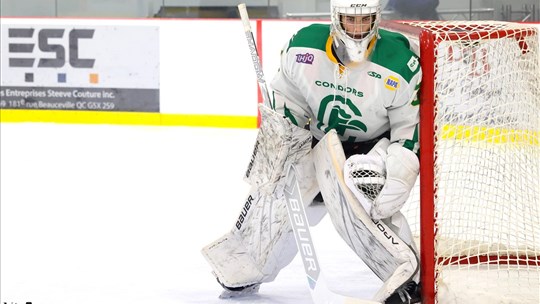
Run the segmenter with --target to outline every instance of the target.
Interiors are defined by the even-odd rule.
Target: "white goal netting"
[[[540,57],[538,32],[533,26],[491,21],[455,22],[410,22],[413,27],[428,30],[432,44],[425,41],[426,33],[419,38],[417,29],[390,29],[402,32],[420,45],[424,74],[421,103],[433,103],[433,122],[423,111],[420,128],[433,125],[432,141],[421,137],[421,153],[432,153],[431,162],[422,161],[421,166],[433,169],[433,188],[416,186],[404,210],[417,237],[429,229],[433,229],[433,254],[423,256],[422,267],[433,268],[433,280],[436,303],[540,303]],[[421,203],[432,205],[433,213],[420,217],[420,193],[427,188],[432,201],[425,200]]]

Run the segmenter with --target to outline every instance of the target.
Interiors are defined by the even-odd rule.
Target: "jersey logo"
[[[339,84],[337,85],[333,83],[325,81],[317,80],[316,79],[315,84],[315,85],[320,87],[329,88],[333,90],[338,90],[346,93],[347,94],[351,94],[357,97],[363,97],[364,93],[363,92],[351,87],[343,87],[345,86]]]
[[[407,64],[411,71],[414,72],[416,71],[419,65],[419,63],[418,59],[414,56],[412,56],[408,62]]]
[[[377,73],[373,71],[369,71],[368,74],[370,76],[375,78],[380,79],[382,78],[381,74]]]
[[[304,53],[306,54],[296,54],[296,62],[299,63],[312,64],[314,61],[314,55],[309,53]]]
[[[337,134],[348,141],[354,141],[356,137],[352,136],[346,137],[347,130],[362,131],[367,132],[367,126],[358,119],[363,116],[360,111],[349,98],[339,95],[329,95],[322,99],[317,117],[319,122],[317,128],[326,133],[332,129],[335,129]]]
[[[399,79],[393,76],[390,76],[385,79],[385,87],[390,90],[393,91],[399,88]]]

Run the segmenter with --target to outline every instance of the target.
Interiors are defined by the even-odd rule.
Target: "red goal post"
[[[475,303],[493,303],[498,298],[523,303],[540,303],[540,181],[540,59],[538,29],[528,25],[493,21],[422,21],[402,22],[382,21],[381,28],[402,33],[418,45],[423,75],[420,93],[420,179],[404,210],[420,248],[422,290],[424,303],[465,303],[468,299]],[[490,282],[483,292],[482,286],[473,286],[475,281]]]

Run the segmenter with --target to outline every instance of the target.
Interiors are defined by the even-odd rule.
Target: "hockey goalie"
[[[313,24],[298,31],[282,48],[280,68],[271,83],[271,108],[261,106],[262,122],[245,179],[252,185],[245,201],[239,203],[241,212],[230,231],[205,247],[202,252],[209,263],[218,282],[225,289],[220,297],[233,297],[256,292],[262,283],[272,282],[281,270],[290,263],[298,252],[283,196],[289,164],[294,164],[300,193],[310,225],[316,225],[327,213],[341,237],[358,256],[384,283],[372,299],[381,303],[420,303],[418,256],[407,221],[400,211],[411,191],[419,172],[418,150],[419,102],[417,95],[421,79],[419,59],[409,41],[400,34],[380,29],[381,5],[379,0],[331,0],[331,24]]]

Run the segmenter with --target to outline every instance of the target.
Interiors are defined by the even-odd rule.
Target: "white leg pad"
[[[263,115],[263,124],[259,132],[253,158],[246,176],[252,187],[246,201],[243,205],[239,217],[231,231],[202,249],[202,253],[208,261],[218,279],[227,287],[238,287],[258,283],[270,282],[276,277],[280,270],[291,262],[298,251],[289,221],[285,202],[275,197],[282,197],[285,181],[285,168],[292,162],[296,163],[300,190],[306,204],[310,204],[319,191],[311,154],[311,134],[306,130],[292,125],[282,117],[263,107],[261,111]],[[318,222],[326,214],[326,210],[316,203],[313,207],[305,206],[309,222]]]
[[[202,253],[210,264],[214,273],[222,283],[229,287],[237,287],[273,281],[281,269],[290,263],[298,252],[288,217],[286,206],[283,200],[261,194],[253,187],[232,230],[202,249]],[[305,183],[300,187],[302,194],[306,201],[311,202],[318,192],[318,188],[315,183],[314,168],[310,160],[311,178],[305,177],[305,170],[299,170],[304,177],[303,182],[312,180],[311,186]],[[321,203],[305,206],[308,219],[311,225],[318,223],[326,213],[326,208]],[[307,166],[298,166],[303,169]]]
[[[387,225],[381,220],[372,220],[346,185],[343,176],[343,166],[345,162],[345,157],[341,143],[335,132],[331,131],[323,138],[313,150],[313,155],[317,178],[328,212],[335,227],[338,232],[346,242],[373,272],[385,283],[373,298],[377,301],[384,301],[398,288],[408,281],[413,279],[418,274],[418,258],[412,247]],[[399,223],[402,227],[403,221]]]
[[[259,107],[261,115],[261,124],[253,151],[252,157],[250,161],[244,178],[250,185],[258,187],[258,190],[267,195],[272,195],[279,190],[280,180],[284,178],[286,168],[288,164],[298,162],[299,158],[310,152],[312,137],[310,132],[293,124],[282,115],[262,105]]]
[[[204,256],[210,264],[216,277],[224,284],[229,287],[237,287],[249,285],[254,283],[261,282],[264,276],[257,263],[249,254],[246,254],[247,250],[235,233],[228,233],[223,236],[204,248],[202,252]],[[224,260],[224,255],[228,257]]]

